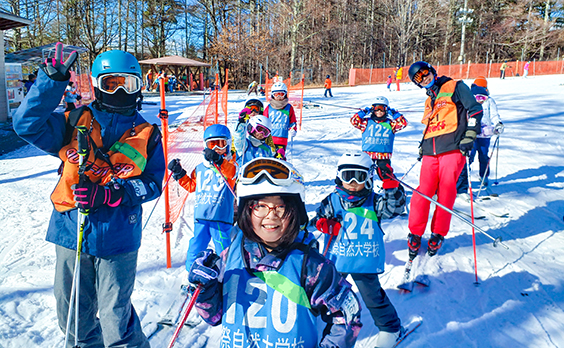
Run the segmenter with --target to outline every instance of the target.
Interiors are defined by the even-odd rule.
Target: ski
[[[402,332],[393,346],[394,347],[396,347],[403,341],[421,325],[423,321],[422,317],[415,317],[410,323],[403,327],[402,328]]]
[[[430,285],[430,280],[428,276],[429,275],[422,274],[415,276],[414,282],[425,287],[429,287]]]
[[[414,284],[410,279],[411,270],[413,265],[413,260],[411,259],[409,260],[408,260],[406,264],[403,278],[401,283],[397,285],[397,288],[405,291],[410,292],[413,290],[413,286]]]
[[[472,216],[471,214],[453,207],[452,210],[456,212],[469,218],[472,218]],[[474,214],[474,218],[475,220],[479,220],[486,219],[486,216],[484,215],[480,215]]]
[[[155,337],[160,335],[164,328],[172,328],[177,324],[179,319],[183,312],[187,302],[190,298],[190,294],[186,295],[180,293],[179,296],[175,296],[175,298],[169,307],[167,311],[164,316],[155,323],[156,324],[154,330],[149,334],[147,336],[150,341]],[[185,324],[185,326],[194,327],[199,324],[201,320],[188,320]],[[147,327],[152,326],[150,323]]]

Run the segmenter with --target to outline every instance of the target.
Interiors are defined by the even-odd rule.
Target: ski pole
[[[394,177],[392,179],[397,181],[408,188],[417,193],[424,198],[429,201],[435,204],[451,214],[457,217],[464,222],[473,227],[480,232],[485,235],[489,238],[495,242],[493,244],[495,248],[499,242],[504,248],[509,249],[502,241],[501,237],[494,238],[482,229],[466,219],[460,214],[447,207],[428,196],[422,193],[416,189],[407,184],[401,180]]]
[[[468,175],[467,176],[469,188],[470,198],[470,204],[471,216],[472,224],[474,224],[475,220],[474,219],[474,205],[472,187],[470,175],[469,176],[470,170],[470,165],[469,163],[470,159],[468,155],[466,158],[466,167]],[[474,258],[475,280],[475,285],[479,285],[478,279],[477,266],[476,246],[475,233],[475,229],[473,225],[472,227],[472,232],[473,250]]]
[[[167,347],[168,348],[172,348],[178,336],[188,317],[194,305],[196,300],[200,293],[203,287],[202,283],[198,285],[192,296],[184,314],[181,321],[177,327]],[[186,295],[189,296],[191,295]]]
[[[228,188],[235,198],[237,197],[233,189],[228,182],[226,177],[224,176],[219,167],[215,162],[212,162],[214,166],[217,170],[221,176],[225,183]]]
[[[485,172],[481,181],[478,193],[476,199],[478,199],[481,193],[484,183],[485,180],[488,174],[489,167],[491,162],[491,159],[498,143],[499,138],[499,134],[494,143],[494,146],[492,147],[492,151],[489,157]],[[469,177],[470,173],[468,170],[468,175]]]
[[[161,195],[159,195],[159,196],[145,223],[144,227],[142,228],[142,232],[144,231],[147,226],[150,219],[162,195],[162,192],[164,192],[173,174],[172,172],[171,172],[162,190]],[[164,234],[164,231],[163,232]]]
[[[317,102],[307,101],[308,103],[317,104],[325,105],[330,106],[341,108],[357,110],[362,110],[362,109],[355,107],[344,106],[340,105],[325,103],[321,102]]]
[[[80,263],[83,235],[86,220],[89,210],[80,208],[78,210],[77,235],[77,249],[69,304],[66,327],[64,348],[66,348],[68,343],[70,330],[71,316],[74,308],[75,314],[75,328],[74,347],[78,347],[78,332],[79,310],[80,271]],[[79,180],[84,180],[85,176],[84,172],[87,163],[84,158],[88,155],[88,129],[84,126],[77,126],[77,136],[78,146],[77,153],[79,156],[79,169],[78,167]]]
[[[415,166],[419,161],[418,159],[409,169],[401,178],[401,180],[403,180]]]
[[[498,146],[496,150],[496,165],[495,178],[494,185],[498,185],[498,161],[499,149],[500,145],[499,144],[499,140],[498,142]],[[497,139],[498,141],[500,137],[500,135],[499,134]]]

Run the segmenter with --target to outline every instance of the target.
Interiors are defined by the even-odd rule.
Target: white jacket
[[[477,137],[484,138],[489,138],[493,136],[493,131],[495,126],[500,122],[502,122],[500,116],[498,112],[497,105],[492,97],[488,97],[488,98],[482,105],[483,110],[483,114],[481,122],[482,132]]]

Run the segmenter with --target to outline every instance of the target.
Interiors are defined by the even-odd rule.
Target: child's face
[[[383,117],[385,114],[386,113],[382,110],[375,110],[375,115],[379,118]]]
[[[251,220],[253,229],[256,235],[261,238],[268,247],[274,248],[278,246],[288,225],[287,218],[282,218],[285,204],[280,196],[269,196],[262,199],[255,205],[251,214]],[[271,209],[275,207],[277,209]]]
[[[347,183],[343,182],[343,187],[347,190],[352,192],[356,192],[360,191],[365,188],[365,183],[360,184],[353,180],[349,183]]]
[[[252,134],[252,136],[259,140],[264,140],[265,138],[264,134],[262,132],[254,131]]]

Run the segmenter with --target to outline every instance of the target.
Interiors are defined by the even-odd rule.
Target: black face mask
[[[112,113],[130,114],[137,110],[141,110],[141,104],[142,96],[140,91],[136,93],[132,94],[126,93],[123,89],[119,89],[113,94],[108,94],[103,92],[97,88],[95,88],[95,93],[96,101],[102,109],[106,110]]]

